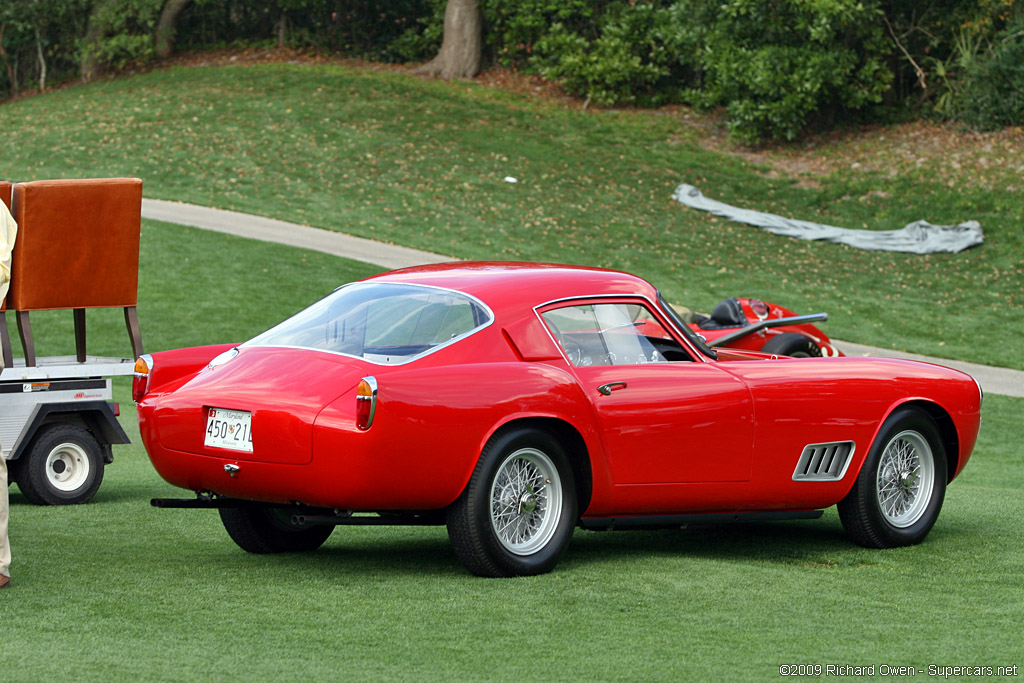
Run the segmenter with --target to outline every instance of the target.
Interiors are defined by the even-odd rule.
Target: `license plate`
[[[251,430],[251,413],[246,411],[231,410],[216,408],[208,408],[206,433],[204,441],[205,446],[216,447],[253,453]]]

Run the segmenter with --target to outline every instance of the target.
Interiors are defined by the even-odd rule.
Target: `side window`
[[[541,315],[572,364],[578,367],[605,365],[637,365],[690,359],[679,344],[670,336],[645,306],[639,304],[610,303],[576,305],[550,310]]]

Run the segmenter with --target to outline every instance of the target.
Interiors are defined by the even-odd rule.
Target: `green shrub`
[[[696,33],[686,21],[680,21],[680,5],[659,8],[653,4],[619,5],[604,16],[597,36],[592,40],[567,28],[564,24],[555,24],[537,44],[533,62],[544,77],[562,82],[569,92],[586,97],[600,105],[627,103],[654,105],[680,100],[685,86],[694,84],[694,70],[697,47]]]
[[[403,62],[417,62],[429,60],[437,54],[443,38],[443,21],[447,0],[427,0],[420,15],[405,18],[408,27],[386,46],[388,61]]]
[[[481,7],[485,26],[484,33],[485,50],[489,60],[506,67],[530,71],[534,69],[531,61],[537,45],[549,32],[549,27],[558,26],[567,33],[591,40],[597,37],[601,17],[609,8],[621,4],[621,0],[519,0],[512,2],[505,0],[481,0]]]
[[[0,100],[27,88],[36,88],[42,80],[48,86],[77,76],[79,67],[78,56],[74,48],[78,39],[84,32],[88,8],[86,0],[0,0]]]
[[[877,5],[850,0],[730,0],[718,6],[717,17],[712,20],[700,64],[704,70],[703,90],[691,90],[690,100],[705,107],[725,106],[730,129],[740,139],[750,144],[765,138],[793,140],[814,116],[835,118],[880,102],[893,77],[884,62],[889,49]],[[703,16],[708,18],[707,2],[692,2],[704,6]]]
[[[1024,14],[1012,22],[999,34],[989,50],[981,52],[967,67],[958,96],[958,118],[971,125],[983,129],[992,129],[1004,126],[1024,124]]]
[[[91,7],[86,34],[79,42],[79,49],[83,63],[92,63],[101,71],[109,69],[117,70],[150,61],[155,55],[153,33],[163,4],[162,0],[100,0]]]
[[[919,110],[920,106],[929,102],[938,109],[940,115],[949,116],[954,103],[951,94],[960,84],[954,82],[961,76],[975,48],[989,42],[1014,12],[1020,10],[1022,0],[880,0],[885,19],[892,31],[891,62],[895,72],[893,90],[887,99],[891,105],[902,101]],[[926,90],[922,90],[918,68],[924,69]]]

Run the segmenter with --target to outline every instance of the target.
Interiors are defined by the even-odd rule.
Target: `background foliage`
[[[485,58],[491,64],[533,73],[561,83],[568,92],[600,106],[681,103],[724,108],[729,126],[740,140],[793,139],[810,125],[832,125],[848,121],[930,115],[957,119],[984,128],[1024,124],[1024,0],[544,0],[482,0]],[[191,0],[177,19],[177,50],[192,50],[236,44],[278,46],[388,62],[418,62],[434,56],[440,45],[446,0]],[[74,78],[146,65],[154,60],[154,34],[165,0],[6,0],[0,6],[0,98]]]
[[[1024,119],[1024,16],[1019,16],[997,35],[993,41],[985,45],[967,64],[965,77],[957,94],[956,110],[952,113],[970,124],[985,129],[992,129],[1021,123]]]

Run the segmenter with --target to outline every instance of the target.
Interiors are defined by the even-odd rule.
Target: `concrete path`
[[[457,259],[396,245],[379,242],[328,230],[310,227],[254,215],[154,199],[143,199],[142,214],[144,218],[190,226],[269,242],[282,243],[393,269],[429,263],[452,261]]]
[[[330,231],[247,214],[155,199],[143,199],[142,214],[144,218],[201,228],[259,240],[285,244],[318,251],[391,269],[424,264],[457,260],[450,257]],[[846,355],[905,358],[940,364],[967,372],[978,380],[986,393],[1024,397],[1024,372],[959,361],[935,358],[834,340]]]

